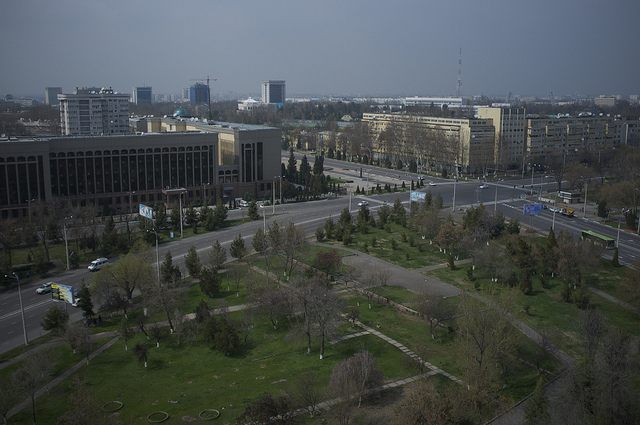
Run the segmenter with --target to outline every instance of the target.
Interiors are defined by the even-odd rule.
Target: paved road
[[[398,197],[405,205],[409,204],[409,192],[360,197],[349,195],[331,198],[326,200],[270,207],[260,210],[265,214],[264,219],[241,225],[162,244],[158,247],[161,261],[168,250],[172,253],[174,261],[182,270],[185,276],[184,257],[191,245],[195,247],[201,258],[205,257],[207,252],[217,239],[226,248],[239,232],[248,244],[258,227],[269,226],[275,221],[281,224],[291,221],[303,227],[310,237],[329,215],[336,219],[345,207],[356,213],[358,200],[369,200],[369,208],[375,212],[383,203],[392,204]],[[478,189],[479,181],[462,181],[455,183],[451,180],[427,177],[425,181],[432,181],[436,185],[426,187],[434,196],[441,195],[445,204],[452,208],[454,187],[456,194],[456,209],[452,212],[456,219],[460,219],[465,208],[483,202],[488,210],[500,209],[507,218],[518,218],[523,225],[530,225],[545,232],[554,225],[556,232],[565,228],[578,238],[581,230],[591,229],[611,237],[617,237],[617,230],[596,221],[579,218],[569,218],[543,211],[542,215],[529,219],[522,215],[523,204],[533,202],[522,198],[530,192],[530,178],[491,182],[488,189]],[[401,187],[403,180],[408,187],[412,180],[417,181],[417,174],[397,172],[376,167],[363,168],[363,174],[360,178],[360,165],[325,158],[325,173],[354,182],[347,185],[354,193],[356,186],[366,187],[368,177],[370,185],[390,183]],[[0,353],[24,343],[17,288],[0,294]],[[39,323],[52,303],[47,296],[36,296],[35,291],[40,282],[33,281],[23,285],[23,291],[27,332],[30,340],[44,334]],[[621,232],[619,261],[624,264],[640,258],[640,240],[638,236]],[[89,281],[92,275],[83,267],[77,270],[65,271],[50,279],[60,284],[79,287],[82,279]],[[541,185],[543,190],[555,190],[555,185],[542,180],[533,184],[537,191]],[[229,218],[238,218],[246,215],[246,209],[229,212]],[[79,310],[71,308],[72,319],[79,319],[81,315]],[[588,217],[593,217],[594,206],[590,206]],[[283,153],[286,162],[289,153]]]

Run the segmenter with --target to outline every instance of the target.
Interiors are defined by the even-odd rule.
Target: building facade
[[[464,172],[482,172],[494,163],[494,128],[490,119],[467,119],[418,116],[414,115],[364,113],[362,121],[368,124],[372,135],[373,158],[381,158],[388,157],[393,160],[400,159],[404,161],[415,160],[419,166],[434,170],[447,169],[453,170],[456,163]]]
[[[151,206],[161,201],[169,208],[173,206],[171,195],[178,187],[184,193],[183,202],[213,202],[214,193],[226,200],[242,197],[247,192],[261,196],[271,190],[274,177],[281,172],[280,159],[281,129],[243,125],[211,126],[205,132],[190,125],[188,130],[179,120],[166,119],[161,124],[167,131],[139,135],[72,137],[0,140],[0,217],[26,217],[33,202],[65,201],[71,206],[95,205],[107,214],[130,210],[132,204],[142,203]]]
[[[262,83],[262,103],[269,104],[276,104],[281,106],[285,103],[286,97],[285,80],[263,80]]]
[[[153,99],[152,91],[152,87],[147,86],[145,87],[134,87],[132,91],[132,103],[137,104],[151,104]]]
[[[601,152],[621,144],[627,144],[631,140],[629,130],[634,128],[640,121],[636,120],[622,120],[609,117],[587,116],[589,117],[551,117],[527,119],[527,128],[526,151],[530,157],[547,157],[553,155],[563,156],[568,161],[576,160],[586,152],[596,156]]]
[[[45,104],[47,105],[56,106],[60,104],[57,95],[62,94],[62,88],[60,87],[46,87],[45,90]]]
[[[526,112],[524,108],[507,107],[479,107],[477,114],[478,118],[491,120],[493,124],[495,134],[494,159],[495,166],[503,171],[510,168],[516,168],[520,163],[525,153],[526,125]]]
[[[129,130],[129,103],[130,95],[116,93],[111,89],[76,89],[73,94],[61,94],[57,96],[60,103],[61,129],[63,135],[108,135],[127,134]]]
[[[200,83],[196,83],[190,87],[189,91],[189,95],[190,103],[194,105],[203,104],[209,104],[210,100],[210,96],[209,87],[207,84]]]
[[[474,119],[439,118],[404,114],[383,114],[365,113],[362,120],[371,129],[373,157],[399,159],[406,161],[413,160],[435,169],[445,168],[452,169],[454,164],[462,165],[462,171],[474,173],[501,170],[518,169],[524,166],[526,160],[561,155],[568,161],[576,160],[587,152],[593,155],[621,144],[638,145],[640,141],[640,119],[602,116],[527,118],[525,108],[503,107],[478,107],[478,117]]]

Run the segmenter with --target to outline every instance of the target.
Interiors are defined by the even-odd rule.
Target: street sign
[[[74,303],[73,294],[73,287],[54,283],[51,285],[52,293],[52,299],[66,302],[70,303]]]
[[[526,215],[538,215],[542,213],[542,204],[525,204],[524,207],[523,214]]]
[[[426,199],[426,194],[425,192],[411,191],[410,194],[410,200],[413,201],[417,202],[420,201],[425,201]]]
[[[152,208],[142,204],[139,204],[139,215],[140,215],[149,219],[153,219],[153,210]]]

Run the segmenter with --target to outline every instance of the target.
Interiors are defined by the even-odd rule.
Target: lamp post
[[[28,208],[28,212],[29,218],[28,216],[29,222],[30,224],[31,222],[31,202],[32,202],[36,199],[30,199],[32,198],[28,199],[27,198]]]
[[[21,294],[21,288],[19,276],[14,272],[12,273],[18,286],[19,300],[20,304],[21,318],[22,318],[23,330],[25,345],[28,345],[28,339],[25,320],[23,302]],[[10,277],[7,275],[5,275],[5,277]]]
[[[534,172],[535,164],[530,164],[531,168],[531,196],[533,196],[533,184]]]
[[[66,261],[67,265],[66,269],[69,270],[70,268],[69,258],[68,243],[67,233],[66,222],[67,219],[71,219],[74,217],[72,216],[68,217],[64,217],[63,221],[63,225],[65,241],[65,245]]]
[[[276,179],[280,178],[281,179],[283,177],[279,176],[274,176],[274,182],[272,190],[272,196],[273,202],[272,211],[272,215],[275,215],[275,185]],[[280,202],[282,202],[281,199],[281,185],[282,187],[281,180],[280,181]]]
[[[159,253],[158,240],[158,236],[157,232],[155,228],[150,229],[152,230],[147,230],[147,232],[153,232],[155,236],[156,242],[156,253],[157,273],[157,278],[158,286],[160,283],[160,278],[159,259]]]
[[[458,176],[458,166],[459,165],[455,164],[454,185],[453,198],[453,202],[452,211],[455,211],[456,191],[456,187]]]
[[[625,213],[625,209],[623,208],[622,208],[619,215],[619,220],[618,224],[617,235],[616,248],[619,248],[620,232],[621,219],[623,214]]]
[[[587,197],[588,189],[588,180],[585,180],[585,195],[583,213],[583,218],[586,218]]]
[[[180,224],[181,236],[181,240],[183,237],[183,220],[182,201],[182,195],[186,192],[180,192],[179,199],[180,218]]]

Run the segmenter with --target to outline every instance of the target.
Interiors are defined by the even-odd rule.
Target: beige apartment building
[[[390,157],[391,159],[416,160],[419,166],[435,170],[445,168],[451,170],[456,163],[466,172],[482,172],[494,164],[494,129],[491,120],[430,117],[409,115],[365,113],[362,120],[370,126],[373,137],[372,148],[375,157]]]
[[[532,118],[527,120],[527,128],[526,151],[530,157],[547,157],[551,155],[561,155],[568,161],[576,160],[586,152],[591,153],[594,157],[606,149],[610,149],[622,144],[636,144],[640,120],[636,119],[617,118],[611,117],[587,116],[585,117],[559,117]]]
[[[460,164],[463,172],[477,173],[498,170],[519,169],[530,158],[543,158],[553,155],[563,155],[568,161],[577,160],[585,151],[594,154],[621,144],[637,145],[640,138],[640,119],[600,116],[527,118],[525,108],[503,107],[479,107],[476,119],[439,118],[398,114],[385,114],[365,113],[362,120],[369,125],[373,139],[372,148],[375,157],[388,157],[405,161],[414,160],[433,169],[452,168],[454,164]]]

